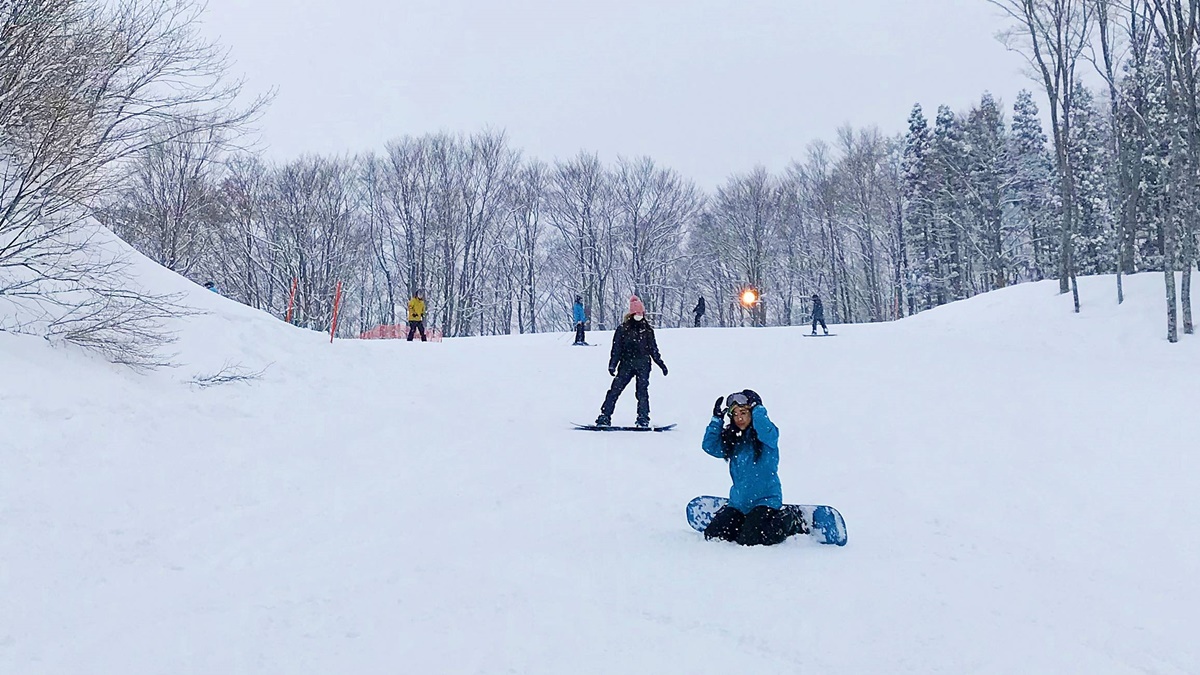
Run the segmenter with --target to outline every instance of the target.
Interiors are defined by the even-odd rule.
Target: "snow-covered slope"
[[[665,435],[574,432],[569,422],[593,420],[607,384],[607,348],[571,348],[566,334],[449,340],[441,344],[340,341],[292,328],[143,263],[143,282],[160,291],[186,291],[192,304],[210,312],[182,324],[177,368],[142,376],[36,339],[0,333],[0,673],[706,673],[757,672],[872,673],[1192,673],[1200,671],[1198,551],[1197,340],[1169,346],[1162,337],[1160,276],[1129,278],[1127,304],[1117,307],[1111,278],[1081,279],[1085,313],[1076,317],[1051,283],[1015,287],[887,325],[838,326],[836,339],[803,339],[800,329],[661,330],[659,340],[671,376],[652,380],[653,419],[680,425]],[[715,397],[748,387],[758,390],[781,430],[781,476],[787,501],[834,504],[847,518],[850,544],[840,549],[798,540],[754,550],[704,540],[686,525],[683,507],[693,495],[727,493],[727,468],[698,449]],[[230,363],[267,371],[259,382],[200,389],[186,383]],[[633,419],[632,386],[618,406],[617,421]]]

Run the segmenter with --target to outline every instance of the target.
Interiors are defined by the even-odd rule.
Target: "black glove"
[[[724,396],[717,398],[713,409],[713,416],[720,418],[725,416],[726,409],[721,406],[724,400]]]
[[[615,378],[616,372],[616,366],[612,366],[610,365],[608,370],[610,374],[610,376],[614,376]]]
[[[668,369],[665,363],[660,362],[659,364],[663,374],[663,376],[667,376],[668,374]]]
[[[746,389],[742,393],[746,396],[752,409],[762,404],[762,400],[760,395],[752,390]]]

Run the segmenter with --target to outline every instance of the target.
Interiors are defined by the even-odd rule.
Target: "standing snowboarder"
[[[645,307],[635,294],[630,301],[629,311],[615,332],[608,367],[609,372],[614,378],[596,421],[596,426],[610,426],[617,400],[630,381],[636,379],[637,414],[636,425],[640,427],[649,427],[649,409],[648,386],[652,361],[660,367],[665,377],[669,370],[661,358],[652,326],[645,320]]]
[[[407,317],[409,329],[407,336],[407,341],[412,341],[414,337],[414,333],[419,331],[422,343],[427,341],[424,322],[424,315],[426,308],[423,291],[417,290],[408,303],[408,312]]]
[[[817,324],[820,324],[825,335],[830,334],[825,323],[823,304],[818,295],[814,293],[811,298],[813,304],[812,315],[812,335],[816,335]]]
[[[577,295],[573,307],[573,319],[576,331],[576,335],[574,345],[586,345],[585,336],[586,312],[582,301],[582,297]]]
[[[694,327],[699,327],[706,310],[706,304],[703,296],[700,296],[697,304],[693,311],[695,315]]]
[[[778,447],[779,429],[769,418],[760,396],[754,391],[748,389],[717,399],[701,446],[707,454],[728,461],[732,483],[728,504],[717,511],[704,533],[706,539],[720,539],[744,545],[774,545],[803,530],[803,524],[791,513],[783,508],[782,491],[778,473],[779,451]],[[726,414],[731,419],[728,426],[722,426]]]

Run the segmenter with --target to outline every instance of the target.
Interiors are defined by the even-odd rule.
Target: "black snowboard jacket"
[[[818,299],[814,301],[813,306],[812,314],[813,320],[824,320],[824,310],[822,301]]]
[[[640,371],[649,369],[651,360],[662,368],[666,367],[660,355],[653,329],[645,320],[639,321],[629,318],[618,326],[614,335],[609,364],[609,371],[622,367]]]

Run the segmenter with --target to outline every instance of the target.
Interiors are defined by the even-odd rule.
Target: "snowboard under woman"
[[[744,545],[771,545],[780,543],[789,536],[803,531],[803,523],[789,511],[783,509],[782,491],[778,473],[779,452],[778,447],[779,429],[769,418],[760,396],[748,389],[717,399],[713,409],[713,417],[707,428],[701,448],[708,454],[727,461],[733,482],[728,504],[717,511],[704,533],[706,539],[720,539]],[[731,423],[723,427],[723,419],[728,414]]]
[[[652,361],[660,367],[664,376],[668,373],[667,367],[661,358],[652,326],[645,320],[645,307],[635,294],[630,301],[629,311],[615,332],[608,367],[609,372],[614,378],[596,420],[596,426],[609,426],[618,398],[630,382],[636,378],[637,415],[636,426],[649,427],[649,409],[648,386]]]

